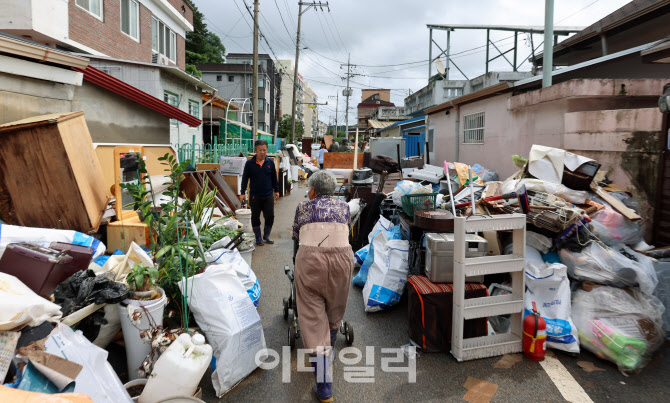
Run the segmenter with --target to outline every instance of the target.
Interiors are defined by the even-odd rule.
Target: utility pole
[[[545,0],[545,16],[544,39],[543,68],[543,74],[542,87],[545,88],[552,85],[553,55],[553,24],[554,0]]]
[[[259,0],[254,0],[254,18],[253,41],[253,64],[252,95],[252,137],[254,144],[257,138],[258,118],[258,63],[258,38],[259,34],[258,15]]]
[[[352,92],[349,86],[350,78],[351,75],[350,70],[351,66],[350,59],[350,54],[348,55],[347,70],[347,81],[346,88],[343,92],[343,94],[346,98],[345,121],[346,128],[345,137],[348,141],[348,131],[349,123],[348,119],[349,107],[349,97]]]
[[[336,93],[336,105],[335,124],[335,132],[334,137],[337,137],[338,125],[338,115],[339,97],[339,93],[340,92]],[[328,96],[328,98],[332,98],[332,96]]]
[[[324,3],[320,2],[307,2],[299,1],[299,11],[297,27],[296,46],[295,64],[294,68],[293,91],[291,123],[291,135],[290,140],[293,145],[295,142],[296,110],[297,102],[296,98],[297,94],[298,80],[298,69],[300,45],[301,16],[311,8],[320,7],[322,11],[324,6],[328,7],[328,2]],[[307,6],[303,12],[303,5]]]

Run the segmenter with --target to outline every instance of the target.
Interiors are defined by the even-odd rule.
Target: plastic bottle
[[[139,399],[139,403],[155,403],[171,397],[192,396],[196,392],[198,385],[212,358],[212,347],[205,343],[205,338],[200,334],[196,334],[192,337],[187,334],[182,334],[166,349],[156,362],[153,370]]]

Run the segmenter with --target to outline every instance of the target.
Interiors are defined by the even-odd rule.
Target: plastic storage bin
[[[430,209],[434,209],[435,207],[437,193],[421,193],[419,194],[415,194],[403,195],[401,198],[402,203],[402,207],[405,213],[411,217],[413,217],[415,212],[421,210]]]

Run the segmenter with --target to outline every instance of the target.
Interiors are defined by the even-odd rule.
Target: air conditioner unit
[[[251,87],[248,88],[248,92],[251,96],[253,93],[253,88]]]
[[[160,55],[159,58],[159,64],[164,65],[169,65],[169,60],[166,56],[162,55]]]

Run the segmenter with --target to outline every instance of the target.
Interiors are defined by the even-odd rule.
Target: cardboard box
[[[221,156],[220,170],[221,174],[226,175],[243,175],[244,167],[247,161],[247,157],[235,157]]]

